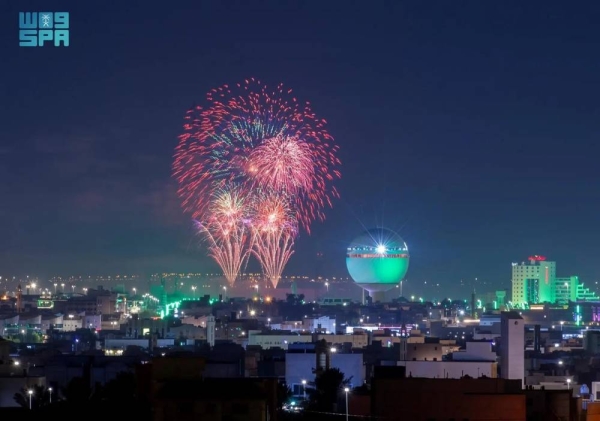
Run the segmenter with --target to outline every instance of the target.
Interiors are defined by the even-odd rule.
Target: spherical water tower
[[[349,273],[357,285],[369,292],[374,301],[383,301],[385,292],[399,284],[405,277],[409,264],[409,253],[406,243],[397,233],[385,228],[376,228],[367,231],[353,240],[347,250],[346,264]]]

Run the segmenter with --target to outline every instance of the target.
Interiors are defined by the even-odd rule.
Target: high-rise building
[[[520,306],[531,303],[555,302],[553,294],[556,276],[556,262],[546,261],[545,257],[536,255],[529,257],[529,263],[524,262],[520,264],[516,263],[512,263],[512,301],[514,305]]]
[[[578,276],[556,278],[556,263],[552,262],[546,261],[545,257],[536,255],[529,258],[529,263],[524,262],[520,264],[516,263],[512,263],[512,305],[517,308],[525,308],[530,304],[544,303],[561,304],[567,304],[568,302],[587,301],[600,301],[599,297],[582,283],[580,283]]]
[[[565,304],[576,301],[578,300],[577,293],[578,292],[579,280],[577,276],[573,276],[565,278],[555,278],[554,283],[554,297],[556,303]]]
[[[524,321],[520,315],[516,312],[502,312],[501,317],[500,361],[501,377],[507,379],[520,380],[523,384],[525,373],[525,360],[524,356],[525,348],[525,340]]]

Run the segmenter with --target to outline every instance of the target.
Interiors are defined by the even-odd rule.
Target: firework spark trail
[[[272,91],[254,78],[232,87],[226,85],[212,90],[207,94],[208,108],[197,107],[187,113],[183,133],[175,153],[173,173],[180,186],[178,192],[184,207],[194,218],[201,219],[208,207],[210,194],[215,185],[228,181],[243,184],[248,191],[256,187],[274,189],[285,192],[294,197],[293,205],[299,224],[309,233],[311,221],[324,219],[324,208],[332,206],[332,198],[339,196],[333,182],[341,176],[338,168],[340,162],[336,155],[338,148],[325,127],[326,121],[316,117],[309,103],[301,104],[280,84]]]
[[[248,172],[260,188],[269,186],[276,190],[294,194],[304,191],[310,191],[312,186],[314,171],[313,155],[309,144],[294,137],[286,137],[279,135],[265,141],[251,152],[248,158]]]
[[[252,252],[260,263],[264,274],[270,281],[274,288],[276,288],[285,267],[293,253],[294,241],[298,231],[297,222],[287,200],[284,196],[273,193],[259,194],[254,198],[253,218],[251,223],[252,231]]]
[[[251,251],[249,242],[251,238],[250,231],[246,225],[247,209],[245,197],[240,190],[234,188],[220,188],[212,194],[213,198],[210,205],[206,222],[197,222],[197,228],[208,244],[209,254],[220,266],[227,281],[232,287],[243,266],[247,263]]]
[[[209,245],[209,253],[222,268],[228,280],[232,284],[251,253],[259,260],[265,274],[275,287],[292,253],[294,241],[300,226],[310,233],[310,225],[315,219],[324,220],[324,208],[332,206],[332,199],[339,196],[334,184],[340,177],[337,147],[325,127],[327,122],[316,117],[308,102],[301,105],[281,83],[273,90],[253,78],[231,87],[227,85],[211,90],[207,95],[208,107],[195,107],[186,114],[183,134],[175,151],[173,173],[179,184],[178,192],[185,210],[201,223],[197,224]],[[241,210],[237,206],[242,198],[252,205]],[[235,197],[227,196],[228,186],[236,185]]]

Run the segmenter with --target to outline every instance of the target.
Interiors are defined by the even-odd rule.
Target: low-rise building
[[[495,362],[479,361],[407,361],[398,361],[397,365],[406,367],[406,377],[435,378],[459,379],[465,376],[473,378],[485,377],[490,378],[497,378],[498,370],[498,364]]]
[[[452,353],[452,360],[457,361],[488,361],[493,362],[497,361],[497,357],[496,353],[492,349],[492,342],[466,342],[466,350],[460,350]]]
[[[301,334],[288,331],[273,331],[269,332],[253,331],[248,331],[248,345],[260,346],[264,349],[268,349],[274,347],[282,348],[282,349],[287,350],[290,343],[309,343],[313,342],[313,338],[312,334]]]
[[[416,421],[439,420],[487,420],[526,421],[526,396],[521,392],[521,381],[498,379],[471,379],[417,378],[413,374],[412,378],[375,377],[373,381],[372,394],[372,416],[388,420],[411,420]],[[414,364],[444,364],[425,362],[407,362]]]

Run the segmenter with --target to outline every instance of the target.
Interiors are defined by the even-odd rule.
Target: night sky
[[[340,146],[342,178],[338,185],[341,195],[323,223],[314,223],[311,236],[301,234],[286,273],[314,275],[316,251],[325,253],[324,275],[345,275],[345,247],[361,230],[382,224],[402,234],[412,252],[408,283],[438,282],[452,294],[460,280],[484,279],[492,288],[509,286],[510,264],[538,253],[556,261],[559,276],[578,274],[585,283],[600,279],[599,253],[600,176],[598,164],[600,125],[599,2],[571,5],[563,1],[389,1],[219,2],[178,0],[176,10],[168,2],[128,1],[4,1],[0,3],[0,189],[0,273],[27,275],[145,273],[157,271],[216,271],[179,206],[170,166],[185,111],[195,104],[202,105],[208,89],[254,76],[271,86],[283,81],[299,98],[310,102]],[[70,48],[21,48],[18,44],[18,11],[69,11],[71,19]]]

